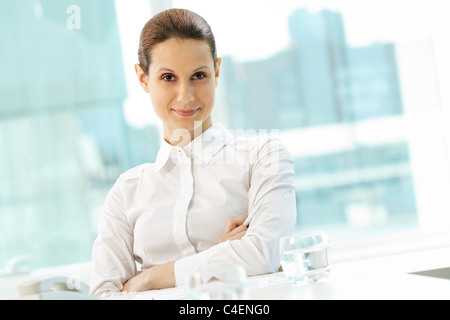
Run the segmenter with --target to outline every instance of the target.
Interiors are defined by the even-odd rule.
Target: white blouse
[[[187,273],[198,271],[205,277],[212,276],[216,267],[222,265],[238,264],[244,266],[249,276],[277,271],[279,267],[279,238],[294,231],[296,213],[293,159],[288,151],[277,139],[269,137],[249,139],[233,135],[222,124],[215,124],[183,148],[172,146],[163,140],[154,164],[143,164],[122,174],[109,192],[99,218],[98,235],[93,247],[93,273],[91,279],[91,295],[101,298],[117,295],[122,289],[125,282],[139,273],[136,263],[141,264],[141,270],[176,260],[174,267],[176,286],[182,286]],[[243,239],[217,243],[224,231],[227,220],[233,217],[247,217],[253,208],[258,209]],[[255,208],[263,200],[262,206]]]

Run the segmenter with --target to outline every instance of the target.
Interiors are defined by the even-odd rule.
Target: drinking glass
[[[330,271],[330,247],[327,235],[318,231],[317,233],[309,233],[286,236],[280,239],[280,257],[283,270],[290,282],[295,284],[310,283],[315,282],[323,278],[327,277]]]

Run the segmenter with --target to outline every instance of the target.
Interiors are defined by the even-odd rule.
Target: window
[[[448,203],[445,194],[449,192],[448,121],[448,93],[442,90],[449,84],[449,64],[446,57],[450,50],[450,44],[444,33],[449,24],[442,13],[444,2],[404,1],[314,1],[262,1],[230,2],[215,11],[204,1],[173,1],[173,5],[195,9],[212,23],[223,58],[220,105],[225,111],[228,126],[235,128],[276,128],[295,156],[298,214],[297,231],[323,229],[336,238],[346,238],[358,235],[374,235],[395,231],[417,229],[436,230],[449,227]]]
[[[449,112],[450,62],[450,42],[446,33],[450,26],[444,10],[444,1],[316,1],[239,1],[175,0],[171,1],[39,0],[22,0],[20,5],[12,1],[0,2],[0,98],[0,270],[13,257],[26,256],[34,268],[90,261],[91,246],[96,234],[96,217],[107,193],[120,173],[141,163],[154,161],[159,145],[161,128],[136,80],[133,65],[137,61],[138,38],[142,27],[153,13],[171,7],[183,7],[199,13],[210,23],[215,33],[219,54],[223,59],[213,119],[233,129],[274,129],[295,157],[297,208],[297,232],[321,229],[328,232],[334,240],[412,230],[442,231],[450,228]]]
[[[158,131],[154,127],[134,128],[125,121],[123,106],[128,95],[118,26],[114,1],[94,0],[75,1],[25,0],[19,3],[4,0],[0,4],[0,37],[2,46],[0,57],[0,270],[14,257],[28,258],[30,265],[36,268],[75,263],[90,260],[92,243],[96,235],[96,215],[115,179],[126,169],[143,162],[153,161],[159,145]]]

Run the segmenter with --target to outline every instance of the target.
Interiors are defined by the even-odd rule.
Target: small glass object
[[[330,247],[327,235],[323,233],[307,233],[287,236],[280,238],[280,257],[283,270],[290,282],[294,284],[311,283],[327,277],[330,271]]]
[[[215,268],[212,275],[209,279],[205,279],[205,276],[198,272],[195,272],[187,275],[185,283],[186,297],[192,300],[241,300],[248,299],[248,293],[247,276],[244,268],[239,265],[232,265]]]

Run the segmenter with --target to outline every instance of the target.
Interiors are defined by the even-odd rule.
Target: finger
[[[231,236],[230,240],[238,240],[242,239],[245,235],[247,231],[248,230],[244,230],[236,234],[232,237]]]
[[[241,225],[232,230],[228,233],[230,237],[232,237],[242,232],[246,232],[247,231],[247,227],[243,225]]]
[[[218,243],[220,243],[233,240],[238,240],[242,239],[245,235],[247,231],[248,230],[244,230],[240,232],[236,234],[235,234],[232,236],[229,235],[231,234],[225,234],[219,239]]]
[[[235,218],[230,218],[227,222],[225,229],[225,233],[227,233],[231,231],[237,227],[243,224],[245,220],[245,218],[242,218],[239,217]]]
[[[229,219],[229,221],[232,225],[233,223],[235,228],[236,227],[239,226],[243,224],[245,220],[245,218],[240,217],[237,217]]]

